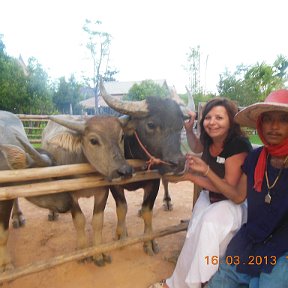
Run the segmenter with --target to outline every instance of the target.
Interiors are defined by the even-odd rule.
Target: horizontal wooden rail
[[[41,119],[45,120],[49,120],[49,115],[35,115],[21,114],[17,114],[17,115],[21,120],[30,121],[30,120],[32,121]]]
[[[41,144],[41,139],[31,139],[28,141],[32,144]]]
[[[21,277],[48,269],[71,261],[80,260],[87,257],[125,247],[146,241],[172,234],[187,230],[188,223],[183,223],[168,227],[162,230],[156,230],[150,234],[144,234],[140,236],[130,237],[122,240],[114,241],[104,244],[72,252],[68,254],[62,255],[46,260],[35,262],[31,264],[21,267],[13,269],[11,272],[5,272],[0,275],[0,283],[13,280],[17,278]]]
[[[62,165],[50,167],[38,168],[25,169],[9,170],[2,170],[0,174],[0,183],[10,183],[27,181],[43,179],[47,179],[53,177],[58,177],[71,176],[81,174],[93,173],[97,173],[95,169],[89,164],[84,163],[82,164],[78,164]],[[145,161],[135,159],[137,160],[127,160],[128,163],[136,169],[145,166]]]
[[[62,192],[71,192],[79,190],[104,186],[118,185],[145,180],[158,179],[162,176],[157,171],[140,171],[135,173],[132,178],[119,179],[111,181],[106,180],[103,176],[96,172],[95,169],[88,164],[75,164],[73,165],[67,165],[51,167],[11,170],[1,171],[0,176],[0,183],[9,183],[8,186],[0,187],[0,200],[7,200],[19,197],[28,197],[40,195],[51,194]],[[140,160],[129,160],[129,163],[137,169],[146,162]],[[80,178],[70,179],[52,180],[53,177],[59,177],[70,176],[72,175]],[[33,181],[33,183],[25,184],[28,181]],[[94,173],[88,176],[86,175],[90,173]],[[10,183],[14,183],[13,187]]]
[[[38,127],[28,126],[23,127],[28,130],[39,130],[43,130],[43,127]],[[33,136],[33,134],[30,135]],[[28,135],[27,135],[28,137],[30,136]],[[40,131],[36,131],[38,132]]]
[[[138,172],[133,175],[133,177],[125,179],[114,181],[108,181],[103,178],[103,176],[95,176],[81,177],[76,179],[56,180],[52,180],[48,182],[44,182],[12,186],[2,187],[0,189],[0,200],[14,199],[18,197],[28,197],[40,195],[52,194],[62,192],[70,192],[77,191],[85,189],[94,188],[103,186],[120,185],[145,180],[158,179],[162,177],[158,172],[152,171],[145,171],[143,172]]]

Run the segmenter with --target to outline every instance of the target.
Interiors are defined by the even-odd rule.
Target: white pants
[[[225,253],[228,244],[237,231],[238,231],[242,224],[246,222],[247,216],[247,209],[246,204],[235,204],[229,200],[225,200],[211,204],[209,198],[209,191],[203,190],[196,202],[188,228],[186,238],[174,271],[172,275],[166,282],[170,288],[196,288],[201,287],[201,283],[207,282],[217,270],[219,265],[211,262],[212,256],[222,257]]]

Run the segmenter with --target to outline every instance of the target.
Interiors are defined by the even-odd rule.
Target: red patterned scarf
[[[285,140],[281,143],[277,145],[269,145],[264,138],[262,130],[262,124],[261,117],[258,117],[257,124],[257,130],[258,134],[264,145],[264,146],[259,156],[255,170],[254,177],[254,188],[257,192],[261,192],[262,184],[264,177],[266,167],[267,155],[269,154],[273,156],[283,156],[288,154],[288,139]]]

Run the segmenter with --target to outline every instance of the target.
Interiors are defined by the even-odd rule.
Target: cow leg
[[[152,225],[153,208],[158,192],[160,184],[160,180],[156,179],[157,180],[152,180],[148,181],[144,188],[144,197],[142,205],[142,210],[141,214],[144,221],[144,234],[151,234],[153,230]],[[152,240],[146,241],[143,245],[145,253],[146,253],[151,256],[156,255],[159,251],[159,247],[155,239]]]
[[[57,221],[59,217],[59,213],[55,212],[57,211],[49,210],[48,215],[48,221]]]
[[[12,208],[13,204],[13,200],[7,200],[5,201],[0,201],[0,273],[6,271],[10,270],[14,268],[11,259],[7,246],[9,231],[9,221]]]
[[[71,213],[73,221],[74,226],[77,234],[77,249],[83,249],[88,248],[89,244],[88,238],[85,232],[86,220],[84,215],[79,205],[78,201],[75,198],[71,206]],[[85,262],[86,261],[90,261],[91,259],[92,258],[87,258],[82,260]]]
[[[125,197],[124,190],[121,186],[111,186],[110,189],[116,204],[117,224],[116,231],[116,235],[115,235],[117,240],[126,238],[128,234],[127,231],[126,221],[127,209],[127,202]]]
[[[169,194],[168,185],[168,181],[163,179],[162,177],[162,184],[164,188],[163,206],[164,211],[172,211],[173,209],[173,205],[171,201],[171,198]]]
[[[14,198],[12,213],[12,224],[14,229],[21,227],[25,225],[25,219],[23,214],[20,208],[18,198],[16,198],[15,200]]]
[[[109,188],[107,187],[101,187],[101,192],[99,187],[97,191],[94,196],[94,206],[92,222],[93,230],[93,245],[96,246],[102,244],[102,236],[104,217],[104,210],[106,206],[107,200],[109,193]],[[103,254],[98,255],[94,255],[93,258],[94,263],[98,266],[104,266],[105,262],[110,263],[111,263],[111,259],[110,255],[102,253]]]

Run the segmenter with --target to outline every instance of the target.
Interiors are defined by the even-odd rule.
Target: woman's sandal
[[[148,288],[159,288],[168,287],[166,283],[166,280],[164,279],[160,281],[149,286]]]

